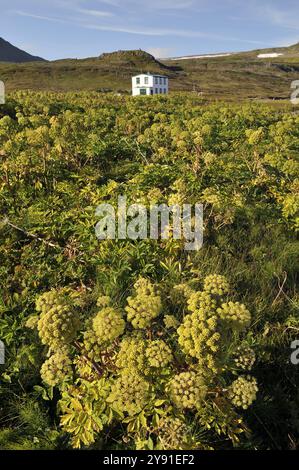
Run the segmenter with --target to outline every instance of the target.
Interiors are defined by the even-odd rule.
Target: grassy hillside
[[[173,83],[175,88],[187,90],[193,89],[201,92],[207,97],[232,99],[237,98],[288,99],[290,94],[290,85],[292,81],[298,79],[299,73],[299,43],[289,47],[269,49],[262,49],[240,53],[234,53],[228,56],[218,57],[211,57],[196,59],[192,58],[185,60],[168,60],[164,64],[174,66],[182,69],[177,83]],[[275,58],[258,58],[259,54],[275,53],[283,54]]]
[[[85,90],[98,90],[129,91],[131,87],[131,76],[140,72],[153,72],[166,74],[172,77],[175,75],[172,71],[172,67],[168,67],[159,62],[152,56],[142,51],[120,51],[109,54],[104,54],[96,58],[89,58],[80,60],[74,59],[68,59],[45,63],[17,64],[0,64],[0,77],[6,84],[8,91],[19,89],[62,91]]]
[[[171,89],[175,91],[194,91],[202,93],[206,98],[245,99],[288,99],[290,95],[290,83],[299,78],[299,44],[287,48],[283,48],[260,50],[236,54],[224,57],[210,57],[197,59],[157,61],[154,57],[141,50],[133,51],[120,51],[82,60],[68,59],[51,62],[23,64],[0,64],[0,79],[5,82],[8,91],[19,89],[62,91],[89,90],[131,92],[131,76],[138,73],[145,72],[162,73],[169,76]],[[275,58],[258,58],[259,53],[275,52],[284,54]]]
[[[193,59],[175,62],[171,60],[171,64],[183,69],[172,85],[175,89],[192,90],[201,91],[206,98],[233,99],[245,98],[260,99],[288,99],[290,95],[290,85],[292,81],[298,79],[299,73],[299,56],[291,59],[280,57],[273,59],[260,59],[249,55],[242,54],[224,57],[201,59]]]

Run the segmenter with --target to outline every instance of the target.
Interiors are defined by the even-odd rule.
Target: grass
[[[5,82],[7,91],[23,90],[55,91],[60,92],[86,90],[109,91],[125,93],[131,93],[131,77],[137,73],[146,72],[165,74],[170,78],[170,87],[172,91],[193,91],[201,94],[208,99],[242,100],[247,99],[271,99],[288,100],[291,93],[291,82],[299,78],[299,52],[294,45],[289,54],[275,59],[257,59],[257,51],[224,57],[160,62],[156,60],[150,55],[142,51],[121,51],[109,54],[104,54],[97,58],[89,58],[81,60],[69,59],[43,63],[17,64],[0,63],[0,79]]]

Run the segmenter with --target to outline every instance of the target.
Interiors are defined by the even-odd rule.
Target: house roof
[[[155,77],[168,78],[167,76],[158,74],[144,73],[140,74],[136,75],[131,77],[134,78],[142,76],[151,76]]]

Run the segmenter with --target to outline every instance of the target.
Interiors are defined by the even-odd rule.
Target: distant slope
[[[131,76],[144,72],[157,73],[167,75],[171,78],[175,78],[176,74],[173,67],[161,63],[155,59],[152,55],[140,50],[134,50],[132,51],[119,51],[111,53],[107,53],[97,57],[82,59],[67,59],[50,62],[39,62],[28,64],[0,64],[0,79],[5,81],[7,91],[21,89],[67,91],[80,90],[117,91],[123,92],[131,90]]]
[[[264,55],[273,55],[289,57],[292,56],[299,56],[299,42],[297,44],[285,47],[281,47],[261,49],[243,52],[235,53],[237,52],[222,52],[210,54],[186,55],[187,56],[171,57],[159,60],[168,62],[169,61],[190,60],[211,58],[226,57],[234,55],[240,57],[242,56],[245,57],[259,58],[259,56]]]
[[[22,50],[14,46],[10,43],[6,41],[2,38],[0,38],[0,62],[6,62],[19,63],[39,61],[43,61],[45,60],[39,57],[33,56]]]
[[[7,91],[19,89],[66,91],[87,90],[127,92],[131,93],[131,77],[139,73],[146,72],[164,74],[170,78],[170,91],[188,91],[201,92],[206,99],[224,99],[229,100],[252,99],[289,99],[291,82],[299,79],[299,43],[287,48],[264,49],[218,56],[214,54],[194,57],[186,57],[182,60],[156,60],[152,55],[140,50],[114,52],[95,57],[83,59],[68,59],[51,62],[36,62],[28,64],[0,64],[0,80],[5,81]],[[261,55],[274,54],[274,57],[257,57]]]
[[[290,57],[292,56],[299,57],[299,42],[295,44],[290,46],[284,47],[280,47],[263,49],[255,50],[248,53],[246,54],[257,54],[257,55],[270,53],[275,53],[280,54],[285,57]]]
[[[210,58],[225,57],[230,56],[233,54],[231,53],[220,53],[216,54],[206,54],[183,56],[177,57],[165,58],[164,61],[175,61],[184,60],[203,59]]]
[[[256,50],[248,52],[204,55],[194,57],[174,58],[163,60],[164,65],[171,65],[180,69],[183,73],[179,74],[179,83],[173,83],[173,88],[187,89],[201,92],[207,98],[218,99],[290,99],[291,82],[299,79],[299,43],[291,46]]]

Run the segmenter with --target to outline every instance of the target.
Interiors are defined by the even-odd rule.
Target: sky
[[[249,50],[267,47],[284,46],[299,42],[299,0],[127,0],[0,0],[0,36],[20,48],[49,60],[64,58],[78,58],[98,56],[102,53],[123,49],[143,49],[159,58],[174,57],[186,55]]]

